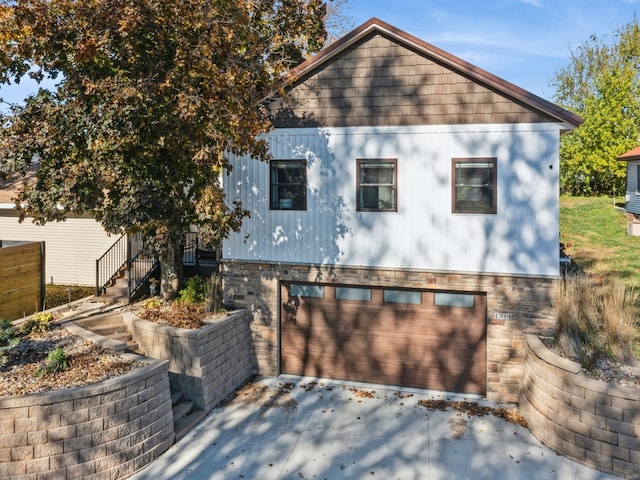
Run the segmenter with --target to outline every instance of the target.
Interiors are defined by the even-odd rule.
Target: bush
[[[46,360],[42,362],[38,369],[36,371],[36,376],[43,376],[47,374],[54,374],[66,370],[68,366],[67,356],[62,348],[59,347],[54,350],[50,352]]]
[[[192,305],[205,302],[207,292],[207,283],[201,276],[194,276],[187,279],[183,288],[179,291],[177,301],[181,303],[191,304]]]
[[[628,289],[618,280],[597,287],[587,276],[569,276],[556,282],[553,305],[557,320],[556,339],[558,347],[569,357],[576,358],[583,367],[589,369],[594,367],[598,359],[605,357],[628,363],[634,361],[636,356],[634,349],[638,325],[638,296],[635,291]]]
[[[46,312],[39,312],[34,314],[27,322],[23,323],[19,330],[19,335],[24,336],[28,335],[34,332],[44,333],[50,329],[50,325],[53,320],[53,314]]]
[[[18,333],[11,322],[5,319],[0,319],[0,366],[5,362],[6,354],[13,348],[17,345],[19,341],[18,337]]]

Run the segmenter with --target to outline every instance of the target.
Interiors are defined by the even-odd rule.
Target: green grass
[[[616,198],[617,209],[612,198],[602,197],[568,197],[562,196],[560,200],[560,221],[561,241],[566,245],[566,253],[571,256],[574,262],[595,280],[605,280],[618,277],[627,286],[636,288],[640,287],[640,237],[628,236],[626,232],[626,219],[620,206],[624,204],[623,198]]]
[[[91,287],[67,285],[47,284],[45,286],[45,304],[47,309],[66,304],[72,301],[80,299],[95,294],[95,287]]]

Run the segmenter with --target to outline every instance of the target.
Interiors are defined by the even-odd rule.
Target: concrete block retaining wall
[[[29,395],[0,397],[0,478],[20,478],[31,479],[52,478],[73,480],[86,477],[109,480],[129,476],[149,463],[168,449],[174,439],[167,361],[155,360],[143,368],[124,376],[83,387]]]
[[[544,335],[553,332],[555,321],[551,306],[552,278],[543,278],[420,271],[403,269],[325,266],[254,262],[246,262],[222,260],[225,302],[248,310],[259,374],[273,376],[279,373],[278,357],[279,287],[281,281],[295,281],[366,286],[412,288],[453,291],[484,292],[487,296],[487,398],[492,401],[518,402],[524,363],[524,338],[527,333]]]
[[[628,479],[640,479],[640,389],[623,387],[588,378],[583,373],[579,364],[563,358],[548,349],[537,336],[528,335],[523,387],[520,396],[520,408],[534,435],[549,447],[587,466]]]
[[[172,389],[182,392],[183,396],[194,402],[196,408],[208,411],[238,388],[251,375],[255,372],[255,358],[247,314],[243,309],[231,313],[220,319],[215,320],[196,330],[184,329],[161,325],[141,319],[130,312],[124,312],[123,317],[129,331],[145,355],[152,358],[160,358],[169,360],[169,372]]]

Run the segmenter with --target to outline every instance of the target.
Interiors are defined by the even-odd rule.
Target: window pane
[[[454,177],[453,179],[454,199],[453,213],[496,213],[496,184],[495,161],[454,160]]]
[[[270,166],[271,172],[271,199],[270,206],[272,210],[306,210],[306,160],[276,160],[271,162]]]
[[[315,285],[291,284],[289,290],[289,295],[294,296],[306,298],[324,298],[324,287]]]
[[[358,199],[357,210],[385,211],[396,211],[396,165],[395,161],[372,161],[358,160]]]
[[[335,295],[337,300],[344,300],[363,301],[367,302],[371,301],[371,289],[366,288],[352,287],[336,287],[336,291]]]
[[[445,293],[434,293],[434,303],[436,306],[455,307],[459,307],[474,308],[474,296],[469,294]]]
[[[421,305],[421,291],[392,290],[383,290],[383,301],[386,303],[393,303],[410,304]]]

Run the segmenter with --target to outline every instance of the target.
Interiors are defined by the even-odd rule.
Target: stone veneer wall
[[[196,408],[208,411],[238,388],[247,378],[255,372],[255,361],[249,324],[246,311],[239,310],[211,322],[196,330],[178,328],[160,325],[140,318],[129,312],[123,312],[123,319],[139,348],[149,357],[169,360],[169,375],[172,389],[182,392],[183,396],[194,402]]]
[[[626,478],[640,478],[640,389],[623,387],[585,377],[579,364],[559,356],[547,348],[537,336],[527,335],[527,351],[522,391],[520,397],[520,410],[526,419],[533,434],[541,441],[551,448],[587,466]]]
[[[148,464],[168,449],[174,439],[168,376],[168,362],[156,360],[143,368],[124,376],[91,385],[71,389],[18,396],[0,396],[0,478],[55,478],[73,480],[86,477],[106,480],[127,477]]]
[[[278,353],[279,281],[292,281],[332,283],[373,286],[484,292],[487,296],[487,399],[494,401],[517,402],[522,378],[525,353],[524,337],[526,333],[551,334],[555,323],[551,306],[551,294],[553,287],[553,279],[547,278],[428,272],[424,271],[281,264],[253,262],[222,261],[225,302],[248,309],[250,313],[250,321],[259,372],[264,375],[275,375],[279,374]],[[494,318],[494,313],[508,313],[513,317],[507,320]]]

